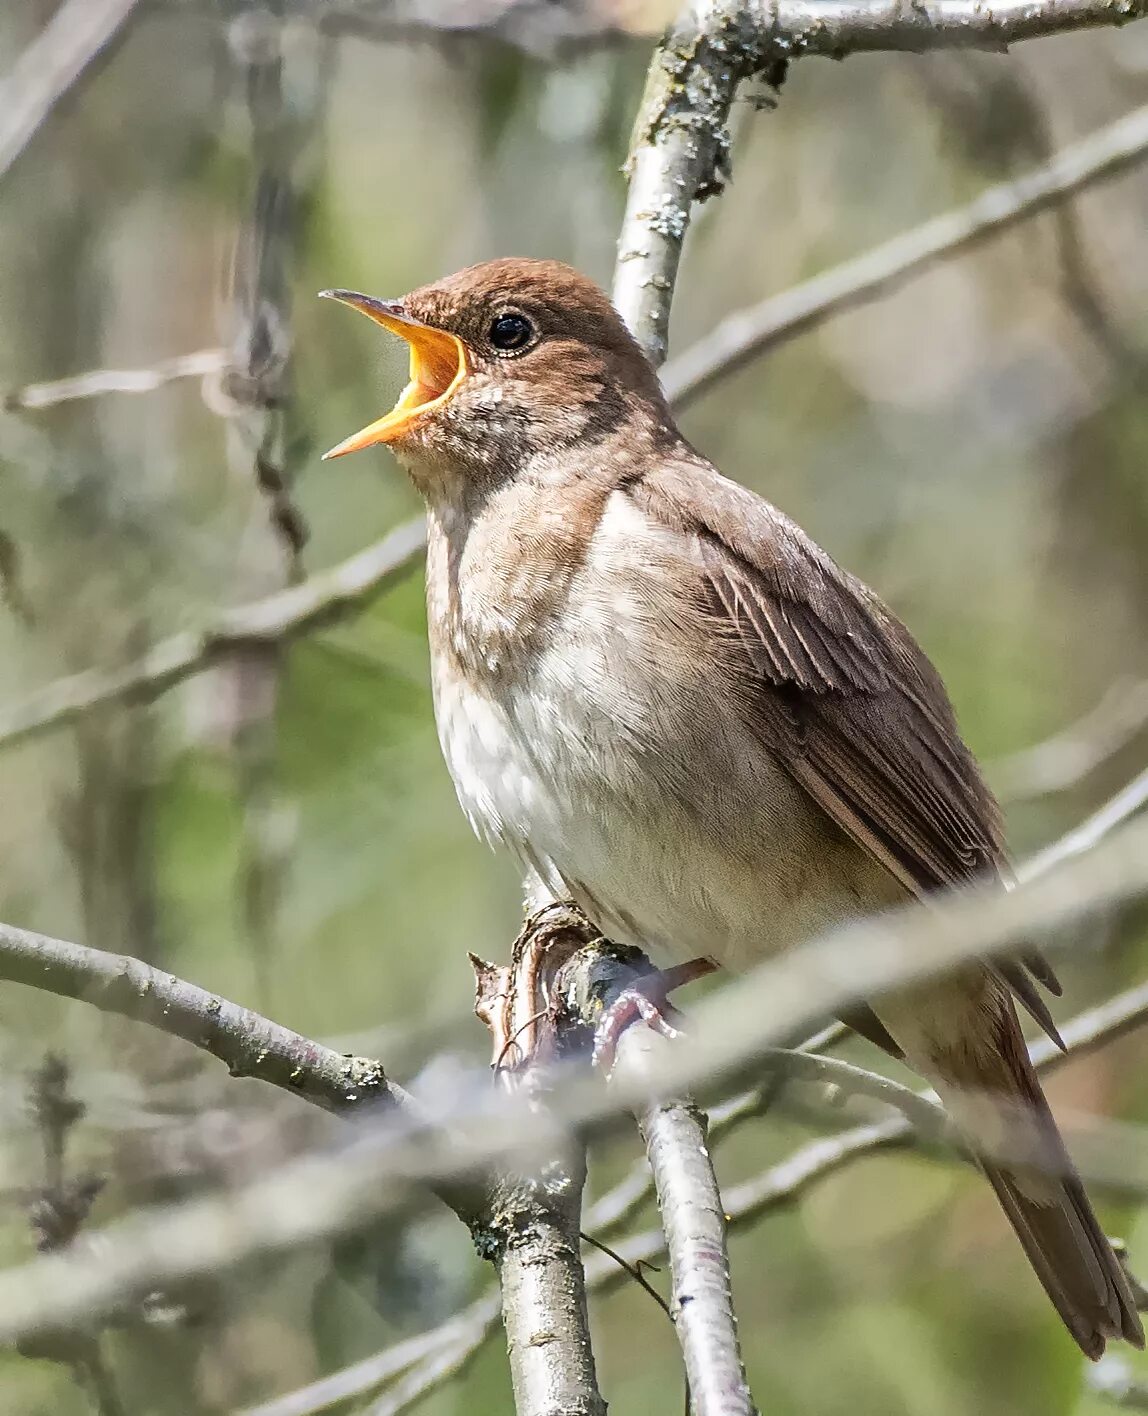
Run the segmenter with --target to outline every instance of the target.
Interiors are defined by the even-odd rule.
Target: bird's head
[[[664,426],[670,417],[654,371],[604,293],[591,281],[561,262],[503,259],[472,266],[392,303],[346,290],[325,290],[324,295],[352,306],[409,343],[411,378],[391,411],[327,452],[328,459],[378,444],[388,444],[425,493],[441,482],[502,480],[534,461],[577,447],[580,453],[632,426]]]

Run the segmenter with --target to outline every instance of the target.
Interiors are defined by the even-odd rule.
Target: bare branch
[[[670,1103],[648,1107],[638,1117],[656,1191],[673,1281],[671,1313],[683,1352],[695,1416],[753,1416],[755,1409],[748,1387],[737,1334],[726,1235],[725,1213],[707,1140],[704,1115],[688,1100],[676,1099]],[[643,1074],[657,1076],[673,1043],[647,1028],[633,1027],[620,1038],[615,1076],[631,1076],[636,1083]]]
[[[1092,26],[1118,24],[1148,15],[1148,0],[1007,0],[989,7],[976,0],[877,0],[762,0],[751,6],[740,0],[691,0],[655,54],[633,140],[630,187],[620,240],[615,303],[656,364],[665,360],[671,294],[693,204],[719,191],[729,165],[728,113],[739,83],[757,74],[776,87],[791,60],[812,53],[839,59],[862,50],[928,50],[950,47],[1002,48],[1012,41]]]
[[[477,1351],[497,1327],[501,1311],[501,1298],[497,1287],[493,1287],[453,1318],[431,1330],[402,1341],[365,1360],[341,1370],[310,1385],[244,1411],[238,1416],[313,1416],[341,1403],[369,1395],[394,1379],[410,1374],[410,1386],[400,1382],[388,1394],[392,1411],[399,1411],[398,1398],[411,1403],[431,1390],[430,1377],[436,1383],[457,1371],[457,1366],[444,1373],[440,1364],[444,1353],[453,1354],[465,1346],[467,1356]],[[381,1416],[381,1407],[376,1406],[370,1416]]]
[[[1148,157],[1148,106],[1142,106],[1116,122],[1061,150],[1046,165],[988,188],[969,204],[939,216],[859,256],[731,316],[666,366],[662,380],[669,397],[680,407],[688,404],[721,378],[782,343],[821,326],[839,314],[876,299],[938,263],[973,248],[1099,182],[1122,175]]]
[[[342,1055],[242,1007],[130,956],[116,955],[0,923],[0,978],[88,1002],[105,1011],[142,1021],[193,1044],[224,1062],[233,1076],[249,1076],[278,1086],[337,1115],[362,1110],[372,1104],[402,1102],[405,1094],[394,1092],[379,1062]]]
[[[1066,860],[1084,854],[1114,828],[1137,813],[1148,801],[1148,769],[1144,770],[1097,811],[1077,827],[1022,865],[1017,873],[1020,880],[1029,881],[1036,879]]]
[[[605,1416],[605,1405],[597,1385],[580,1248],[582,1194],[585,1181],[585,1147],[567,1139],[529,1168],[509,1165],[493,1181],[489,1211],[475,1240],[481,1254],[496,1262],[516,1409],[520,1416],[547,1416],[566,1411],[582,1416]],[[566,906],[545,908],[529,917],[514,944],[510,964],[502,968],[471,957],[476,977],[475,1011],[491,1031],[493,1070],[506,1089],[524,1100],[530,1115],[548,1119],[553,1070],[565,1040],[552,1005],[561,971],[578,956],[587,933],[584,919]],[[428,1376],[435,1376],[441,1364],[430,1358]],[[562,1019],[575,1028],[577,1019]]]
[[[549,1153],[534,1173],[516,1173],[495,1186],[488,1231],[498,1271],[516,1411],[523,1416],[547,1416],[568,1412],[576,1416],[605,1416],[606,1407],[598,1390],[591,1344],[579,1238],[582,1188],[584,1184],[584,1152],[566,1146]]]
[[[4,176],[56,106],[124,28],[140,0],[69,0],[60,6],[34,42],[28,46],[0,86],[0,179]]]
[[[332,623],[360,609],[402,577],[413,566],[425,547],[425,526],[421,519],[399,526],[380,541],[326,571],[317,572],[302,583],[222,614],[207,629],[177,634],[154,645],[142,658],[117,670],[91,669],[53,682],[16,707],[0,714],[0,748],[71,723],[86,714],[118,703],[146,701],[216,663],[233,648],[287,641]]]

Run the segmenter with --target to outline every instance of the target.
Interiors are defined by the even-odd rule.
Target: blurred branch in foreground
[[[175,1209],[143,1212],[106,1228],[86,1253],[48,1256],[0,1273],[0,1340],[11,1342],[43,1330],[63,1328],[98,1317],[128,1296],[182,1278],[226,1268],[249,1256],[343,1233],[417,1195],[430,1182],[466,1180],[496,1163],[524,1163],[557,1153],[570,1126],[589,1137],[612,1128],[623,1114],[648,1103],[653,1080],[662,1096],[752,1072],[782,1039],[853,998],[938,976],[969,958],[1000,954],[1022,939],[1134,898],[1148,890],[1148,823],[1137,822],[1114,833],[1085,855],[1065,862],[1042,879],[1009,892],[983,887],[958,893],[928,911],[912,909],[857,923],[801,946],[701,1001],[692,1015],[691,1046],[673,1048],[657,1078],[637,1083],[622,1077],[606,1096],[594,1080],[572,1078],[561,1094],[561,1126],[552,1111],[527,1118],[513,1096],[480,1093],[463,1097],[448,1133],[373,1128],[340,1152],[303,1157],[227,1193],[189,1201]],[[1083,1175],[1126,1191],[1148,1189],[1148,1143],[1127,1127],[1117,1137],[1095,1132]]]
[[[492,1290],[435,1330],[402,1342],[313,1384],[245,1411],[244,1416],[312,1416],[344,1401],[370,1394],[404,1373],[411,1373],[410,1387],[420,1395],[434,1384],[439,1356],[446,1351],[459,1364],[458,1347],[465,1346],[468,1359],[495,1333],[498,1317],[497,1294]],[[799,1200],[809,1188],[855,1161],[876,1152],[915,1144],[920,1136],[905,1116],[855,1127],[806,1144],[760,1174],[728,1188],[723,1198],[729,1226],[743,1226]],[[1050,1073],[1148,1023],[1148,985],[1142,984],[1068,1020],[1060,1027],[1067,1047],[1063,1053],[1045,1038],[1033,1044],[1033,1062],[1042,1073]],[[620,1215],[631,1216],[652,1196],[652,1179],[643,1165],[644,1189],[635,1196],[628,1176],[589,1207],[584,1220],[591,1231],[614,1225]],[[760,1114],[760,1091],[751,1092],[710,1110],[709,1143],[716,1146],[739,1126]],[[665,1237],[656,1229],[618,1241],[620,1256],[632,1263],[651,1261],[665,1254]],[[592,1293],[611,1288],[626,1280],[618,1266],[595,1255],[587,1262],[587,1287]],[[933,1106],[927,1093],[911,1093],[924,1109]],[[416,1373],[424,1373],[425,1387],[412,1380]]]

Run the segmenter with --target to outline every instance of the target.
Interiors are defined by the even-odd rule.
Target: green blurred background
[[[297,569],[253,472],[259,444],[286,473],[309,534],[302,567],[331,565],[419,511],[414,492],[382,451],[321,466],[321,451],[388,408],[403,377],[403,355],[366,322],[313,297],[328,285],[392,296],[473,260],[508,253],[566,258],[608,285],[624,196],[623,161],[659,7],[579,8],[572,45],[490,3],[492,32],[446,33],[432,20],[320,28],[306,8],[173,1],[146,6],[0,179],[0,391],[102,367],[142,369],[175,355],[221,345],[241,371],[0,416],[0,707],[67,672],[128,661],[152,640],[288,583]],[[1120,179],[746,367],[689,408],[686,433],[726,471],[771,497],[894,605],[945,673],[967,736],[1003,792],[1018,855],[1064,831],[1144,765],[1148,730],[1068,787],[1049,793],[1013,755],[1070,724],[1111,692],[1148,675],[1148,169]],[[521,920],[515,872],[470,837],[437,751],[429,696],[420,572],[359,614],[276,655],[238,655],[149,706],[107,712],[0,754],[0,919],[144,957],[311,1035],[378,1052],[399,1074],[450,1078],[450,1058],[484,1059],[465,950],[502,958]],[[752,1386],[770,1414],[1098,1416],[1105,1410],[980,1181],[956,1166],[892,1154],[857,1164],[733,1238],[734,1275]],[[738,104],[734,184],[695,223],[675,303],[673,347],[680,351],[727,313],[927,218],[1148,99],[1148,26],[1019,46],[1011,56],[878,57],[797,65],[775,113]],[[157,1299],[167,1321],[126,1321],[101,1340],[105,1372],[130,1416],[228,1412],[304,1383],[449,1315],[490,1280],[453,1218],[430,1213]],[[44,1170],[26,1079],[50,1049],[67,1059],[87,1112],[72,1134],[72,1165],[105,1178],[92,1221],[261,1172],[302,1147],[338,1139],[321,1117],[141,1027],[11,985],[0,992],[2,1252],[15,1262],[33,1249],[26,1205]],[[679,1364],[669,1322],[628,1284],[593,1305],[602,1386],[617,1416],[680,1410]],[[1142,976],[1147,913],[1131,910],[1082,932],[1063,961],[1065,1015]],[[1053,1103],[1148,1122],[1143,1040],[1133,1036],[1057,1076]],[[67,1360],[0,1357],[0,1412],[64,1415],[99,1409]],[[416,1408],[424,1416],[509,1411],[505,1358],[496,1340],[461,1377]],[[773,1118],[745,1129],[719,1155],[723,1179],[752,1175],[809,1132]],[[53,0],[19,0],[0,9],[0,74],[52,17]],[[1148,1227],[1137,1212],[1113,1207],[1105,1217],[1148,1271]],[[637,1152],[621,1144],[594,1165],[598,1189]]]

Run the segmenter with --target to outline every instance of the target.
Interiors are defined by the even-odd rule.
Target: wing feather
[[[627,494],[655,521],[684,533],[700,575],[707,606],[741,686],[747,714],[766,745],[828,814],[915,895],[989,876],[1008,877],[1008,866],[999,809],[961,737],[942,680],[908,631],[861,582],[850,576],[777,509],[698,459],[667,462],[627,487]],[[1059,1039],[1051,1016],[1026,971],[1055,992],[1056,977],[1040,955],[1030,950],[1019,963],[1000,965],[999,975],[1055,1041]]]

